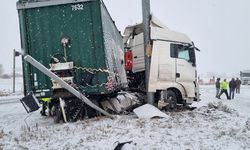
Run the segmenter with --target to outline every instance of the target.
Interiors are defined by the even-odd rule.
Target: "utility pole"
[[[21,54],[19,52],[14,49],[13,52],[13,93],[15,93],[15,66],[16,62],[15,61],[15,57],[19,56]]]
[[[151,49],[150,32],[150,22],[151,18],[150,9],[150,0],[142,0],[142,10],[143,16],[144,36],[144,44],[145,62],[145,79],[147,94],[147,103],[150,104],[154,104],[154,99],[153,94],[152,92],[148,92],[149,80],[150,71],[151,57]]]

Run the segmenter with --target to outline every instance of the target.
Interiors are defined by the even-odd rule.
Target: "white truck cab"
[[[147,52],[151,57],[150,73],[149,78],[148,92],[154,92],[159,101],[163,100],[165,102],[170,104],[169,99],[174,99],[174,106],[178,103],[183,104],[191,104],[195,100],[199,100],[199,90],[197,82],[195,47],[193,43],[185,34],[173,31],[164,25],[157,19],[152,15],[150,26],[151,34],[151,48]],[[133,53],[132,62],[132,69],[127,71],[131,75],[136,76],[136,74],[140,74],[145,71],[145,61],[143,33],[143,27],[141,23],[136,25],[127,27],[124,33],[124,43],[126,43],[129,50]]]

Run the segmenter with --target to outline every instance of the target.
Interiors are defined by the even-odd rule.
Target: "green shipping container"
[[[18,0],[17,6],[19,17],[21,37],[22,53],[30,55],[49,69],[53,57],[57,57],[60,61],[59,55],[63,56],[66,51],[67,61],[74,64],[73,76],[74,86],[83,93],[90,95],[108,94],[113,93],[125,87],[127,84],[126,74],[124,68],[124,61],[122,37],[117,29],[104,4],[101,0]],[[50,79],[31,65],[24,61],[23,62],[24,85],[25,93],[34,92],[37,97],[51,97],[53,94],[52,83]],[[64,38],[68,38],[70,42],[68,47],[65,49],[62,45],[61,40]]]

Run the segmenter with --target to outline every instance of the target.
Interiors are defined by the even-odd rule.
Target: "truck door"
[[[189,48],[191,47],[187,45],[177,44],[172,43],[171,46],[171,51],[172,51],[171,55],[175,55],[174,56],[176,59],[176,82],[182,85],[184,88],[186,92],[188,97],[195,97],[195,90],[196,72],[195,55],[194,48]]]

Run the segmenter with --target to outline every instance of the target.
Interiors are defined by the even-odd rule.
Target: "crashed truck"
[[[109,116],[112,113],[122,113],[129,111],[138,106],[142,105],[146,89],[142,86],[144,81],[143,70],[144,61],[139,61],[143,55],[142,51],[137,51],[136,43],[141,44],[144,42],[140,39],[142,35],[137,30],[129,41],[134,57],[132,70],[125,71],[126,56],[124,59],[124,41],[129,36],[122,37],[109,14],[102,0],[66,0],[62,1],[54,0],[18,0],[17,5],[19,17],[23,65],[24,83],[24,92],[25,96],[21,101],[28,112],[38,110],[39,106],[34,106],[37,100],[43,101],[43,111],[48,103],[48,114],[54,118],[56,122],[65,121],[73,121],[102,114]],[[151,24],[151,36],[153,44],[152,52],[152,66],[150,72],[150,85],[149,91],[155,92],[155,96],[156,102],[162,102],[164,107],[168,104],[167,99],[171,99],[171,102],[188,104],[197,99],[197,91],[198,87],[196,83],[195,58],[194,46],[190,40],[185,36],[171,31],[156,24]],[[174,47],[171,52],[171,59],[168,60],[170,51],[167,45],[173,45]],[[178,50],[188,51],[188,54],[177,54]],[[190,59],[178,58],[187,55],[191,58]],[[166,34],[172,33],[172,37]],[[139,78],[141,82],[135,81]],[[135,92],[135,88],[140,89]],[[138,52],[137,60],[135,57]]]
[[[158,20],[156,17],[152,16],[150,23],[150,33],[151,41],[147,49],[147,56],[151,56],[150,72],[149,76],[148,91],[154,93],[154,101],[158,103],[158,107],[161,108],[174,109],[179,104],[189,105],[194,101],[199,101],[199,87],[197,81],[196,61],[195,50],[199,50],[189,38],[185,34],[177,32],[171,30]],[[125,67],[128,77],[128,81],[130,88],[145,89],[145,79],[141,77],[145,75],[145,58],[143,34],[143,24],[135,24],[137,25],[129,26],[124,31],[125,55]]]

